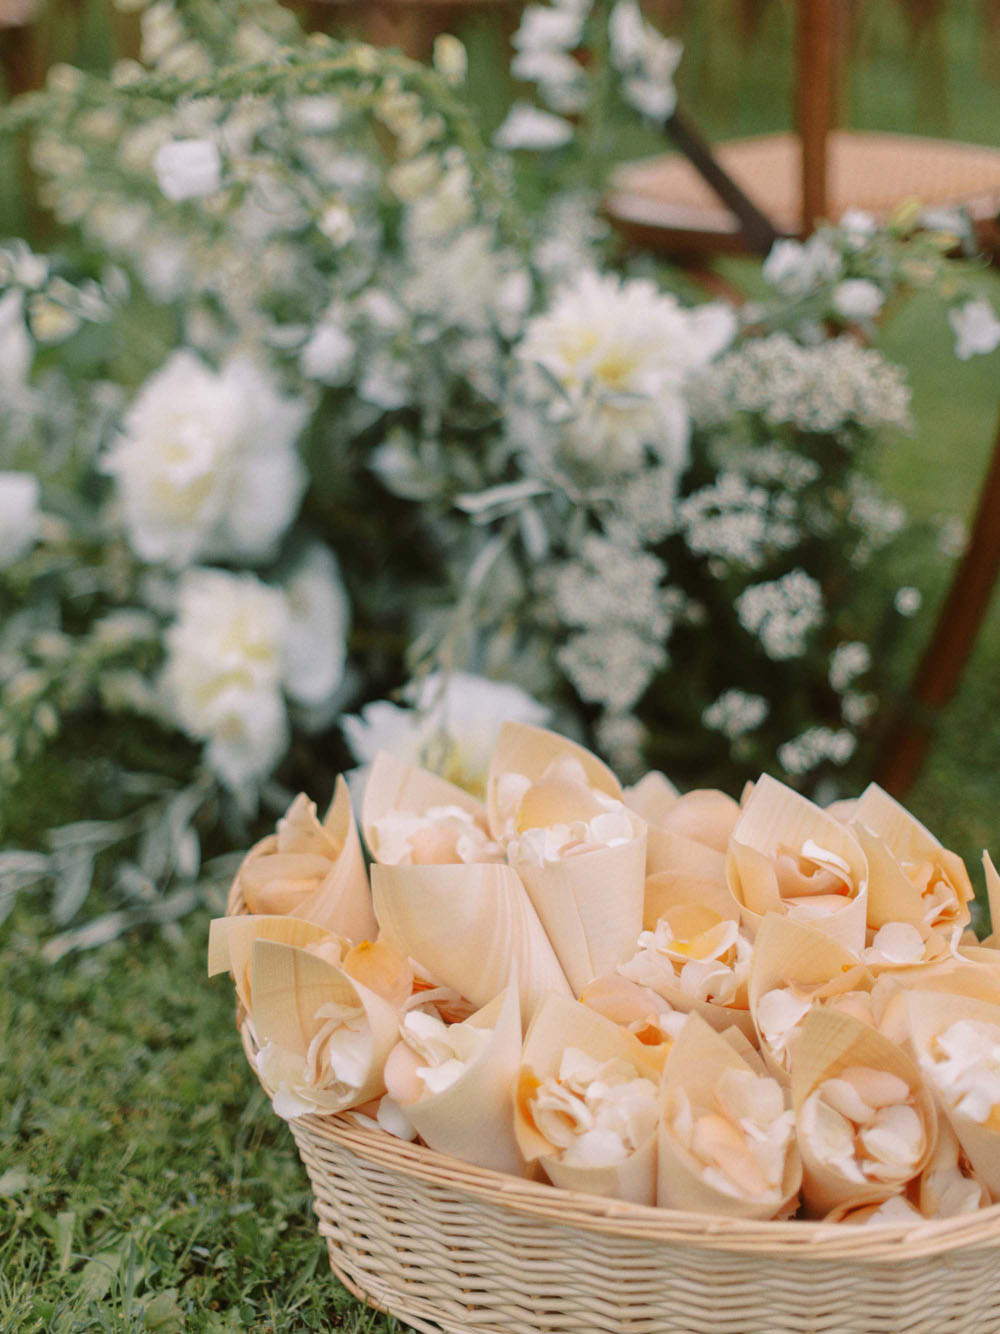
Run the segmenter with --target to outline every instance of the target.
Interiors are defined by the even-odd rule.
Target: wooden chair
[[[838,8],[849,0],[796,0],[797,134],[775,134],[723,144],[713,152],[680,112],[666,128],[681,153],[622,165],[614,174],[603,204],[608,219],[632,243],[667,253],[692,267],[712,291],[725,287],[702,262],[721,254],[766,254],[779,236],[807,236],[820,219],[838,219],[848,208],[861,208],[883,222],[900,202],[915,197],[928,207],[964,207],[971,216],[984,251],[1000,262],[1000,150],[915,136],[841,131],[832,129]],[[970,536],[913,681],[906,706],[895,721],[877,765],[877,778],[889,791],[902,796],[917,778],[933,737],[936,717],[956,691],[992,600],[1000,569],[1000,431],[981,487]]]

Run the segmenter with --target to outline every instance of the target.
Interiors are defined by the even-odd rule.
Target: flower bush
[[[876,318],[914,286],[942,291],[962,356],[990,353],[1000,340],[1000,322],[947,251],[966,243],[963,220],[902,213],[888,230],[855,213],[804,242],[780,241],[763,269],[774,295],[738,310],[718,301],[691,305],[676,274],[620,252],[600,220],[593,188],[615,156],[614,128],[630,113],[660,124],[674,109],[670,76],[681,54],[628,1],[528,6],[515,39],[514,75],[537,86],[539,104],[517,102],[491,143],[478,130],[461,44],[441,38],[433,71],[391,54],[302,32],[272,0],[141,5],[142,62],[119,61],[107,82],[63,65],[2,115],[0,131],[27,130],[41,199],[62,227],[60,248],[45,256],[14,240],[0,252],[0,658],[5,666],[0,764],[7,789],[81,711],[126,730],[137,716],[171,760],[172,781],[123,776],[123,818],[56,830],[47,852],[5,854],[0,907],[39,875],[57,880],[56,921],[73,921],[105,849],[118,843],[111,916],[56,943],[56,951],[189,906],[202,852],[242,840],[260,808],[285,804],[288,785],[389,745],[475,788],[482,762],[454,739],[476,734],[483,755],[501,718],[556,722],[600,747],[626,776],[658,764],[680,781],[732,782],[766,768],[815,794],[864,770],[878,732],[890,625],[914,611],[920,591],[906,587],[875,621],[860,596],[866,569],[909,533],[905,513],[877,489],[866,468],[873,451],[909,427],[907,377],[871,346]]]

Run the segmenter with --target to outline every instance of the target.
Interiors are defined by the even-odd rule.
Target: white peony
[[[622,281],[613,276],[586,272],[561,290],[551,308],[530,321],[518,350],[521,360],[541,367],[562,389],[563,397],[552,404],[552,416],[564,421],[570,455],[609,470],[635,468],[641,463],[643,446],[650,446],[670,465],[679,469],[686,460],[689,422],[684,393],[690,375],[703,367],[729,343],[736,326],[729,308],[715,304],[688,311],[648,280]]]
[[[106,457],[105,469],[115,477],[129,542],[143,560],[181,566],[202,558],[257,560],[270,558],[297,509],[308,478],[294,444],[310,411],[304,401],[283,397],[267,369],[244,357],[234,357],[217,373],[188,350],[179,350],[145,383],[125,418],[122,435]]]
[[[346,636],[350,621],[350,609],[337,562],[329,549],[317,542],[309,547],[285,584],[289,621],[284,643],[284,686],[290,698],[310,708],[323,708],[335,693],[343,678],[347,651]]]
[[[240,790],[267,776],[281,759],[288,745],[288,724],[282,689],[290,613],[284,594],[249,574],[237,575],[219,570],[201,568],[188,571],[181,582],[176,621],[166,632],[167,661],[160,681],[170,719],[195,740],[207,741],[206,761],[228,787]]]
[[[38,537],[40,522],[38,507],[39,495],[39,484],[37,478],[30,473],[5,471],[0,473],[0,570],[13,564],[28,552]]]
[[[213,193],[220,188],[222,163],[218,148],[210,139],[185,139],[163,144],[155,153],[154,168],[159,186],[165,197],[173,202],[179,202]]]
[[[983,297],[965,302],[963,306],[950,310],[948,317],[956,338],[955,355],[962,360],[967,360],[976,355],[984,355],[993,352],[1000,344],[1000,322],[989,303]]]
[[[509,720],[540,726],[549,721],[549,710],[517,686],[458,671],[451,674],[433,673],[419,682],[411,682],[401,694],[409,707],[401,707],[384,700],[367,704],[358,715],[343,718],[343,730],[356,759],[363,764],[371,763],[380,750],[386,750],[410,762],[430,766],[471,791],[483,787],[495,741],[502,723]]]

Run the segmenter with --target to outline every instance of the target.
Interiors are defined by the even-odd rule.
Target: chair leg
[[[966,550],[957,568],[928,645],[919,666],[910,693],[924,718],[903,718],[891,736],[877,768],[877,779],[892,795],[903,796],[919,776],[933,737],[934,725],[926,716],[938,713],[955,693],[990,605],[1000,570],[1000,427]]]

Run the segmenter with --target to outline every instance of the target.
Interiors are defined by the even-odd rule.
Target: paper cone
[[[963,1160],[961,1148],[946,1116],[939,1120],[938,1141],[934,1155],[920,1178],[918,1196],[921,1213],[928,1218],[948,1217],[988,1206],[991,1202],[989,1192],[970,1172]],[[970,1196],[976,1203],[970,1208]]]
[[[885,858],[877,855],[875,865],[870,862],[869,923],[876,928],[890,921],[905,921],[923,925],[925,911],[919,889],[909,881],[898,864],[931,862],[952,887],[955,897],[954,908],[932,925],[949,926],[969,920],[968,902],[975,896],[965,866],[959,857],[945,848],[914,816],[873,782],[858,800],[853,815],[852,829],[869,853],[873,835],[881,841],[895,866],[896,874],[892,875]],[[869,832],[867,842],[862,838],[862,831]]]
[[[951,1126],[972,1167],[976,1177],[988,1191],[994,1203],[1000,1203],[1000,1132],[976,1121],[953,1106],[934,1077],[936,1062],[934,1043],[937,1037],[954,1023],[963,1019],[985,1023],[1000,1028],[1000,1007],[970,998],[914,990],[906,997],[912,1047],[934,1093],[935,1099]]]
[[[663,773],[654,770],[649,772],[636,784],[624,790],[624,803],[650,825],[659,824],[680,797],[679,791]]]
[[[398,811],[421,815],[433,807],[458,807],[476,820],[485,831],[485,811],[482,804],[462,789],[428,771],[404,761],[388,752],[378,752],[367,781],[362,807],[362,829],[366,843],[374,859],[380,861],[376,823],[388,814]]]
[[[644,827],[630,842],[552,861],[540,866],[523,861],[515,867],[574,993],[578,995],[591,980],[630,957],[642,927],[646,851]]]
[[[287,913],[313,922],[355,942],[371,937],[376,929],[364,859],[353,818],[346,782],[339,776],[333,800],[322,825],[317,818],[315,805],[300,793],[278,824],[277,833],[260,841],[244,859],[236,878],[250,912],[257,914]]]
[[[338,968],[304,950],[266,940],[255,941],[252,954],[251,977],[255,1027],[261,1050],[260,1067],[262,1078],[268,1082],[263,1058],[272,1044],[281,1054],[284,1068],[301,1071],[300,1084],[291,1091],[314,1102],[318,1111],[334,1112],[357,1106],[384,1092],[383,1068],[386,1058],[398,1039],[398,1013],[389,1004]],[[306,1087],[304,1073],[310,1044],[325,1022],[316,1012],[328,1003],[362,1007],[370,1029],[365,1067],[359,1082],[348,1089]],[[272,1097],[282,1090],[272,1088]]]
[[[468,1026],[494,1029],[490,1042],[453,1085],[441,1092],[404,1104],[403,1111],[420,1136],[433,1149],[478,1165],[514,1175],[524,1175],[525,1164],[514,1133],[514,1091],[521,1058],[522,1040],[517,987],[512,986],[465,1022]]]
[[[794,983],[806,988],[821,988],[824,997],[848,990],[870,990],[873,980],[870,973],[862,968],[857,957],[829,936],[811,925],[776,914],[768,914],[763,920],[755,942],[749,977],[748,1002],[761,1054],[772,1074],[787,1079],[788,1071],[787,1053],[777,1053],[765,1037],[757,1020],[757,1009],[761,996]]]
[[[864,853],[852,834],[818,807],[773,778],[763,775],[758,781],[735,826],[727,855],[727,879],[731,891],[741,906],[741,916],[748,934],[755,936],[766,911],[789,912],[780,894],[772,858],[780,847],[797,851],[810,842],[846,862],[856,892],[842,908],[808,922],[859,956],[865,942],[868,869]]]
[[[646,881],[643,920],[645,929],[654,929],[656,921],[669,907],[678,902],[703,902],[714,908],[721,916],[737,918],[739,906],[729,889],[726,878],[726,864],[724,855],[682,836],[650,826],[647,831]]]
[[[991,927],[991,935],[982,943],[990,948],[1000,950],[1000,876],[988,851],[983,851],[983,863],[985,875]]]
[[[572,999],[551,995],[544,999],[529,1027],[523,1051],[515,1105],[515,1135],[526,1162],[539,1162],[553,1183],[563,1188],[653,1205],[656,1193],[656,1137],[654,1133],[618,1166],[594,1167],[562,1163],[552,1151],[552,1145],[539,1133],[530,1114],[529,1103],[536,1087],[547,1078],[558,1076],[563,1051],[572,1046],[601,1062],[617,1059],[632,1063],[638,1076],[659,1084],[659,1070],[648,1050],[629,1033],[601,1015]]]
[[[933,1156],[937,1135],[936,1107],[912,1058],[880,1032],[853,1017],[817,1006],[806,1016],[792,1062],[791,1093],[797,1121],[799,1146],[803,1165],[803,1197],[812,1215],[823,1216],[847,1201],[855,1205],[877,1202],[901,1191],[903,1185],[872,1180],[868,1185],[850,1179],[818,1157],[802,1124],[802,1109],[807,1099],[820,1084],[852,1066],[868,1067],[897,1076],[912,1089],[914,1106],[924,1128],[925,1148],[909,1179],[916,1179]]]
[[[250,975],[253,944],[258,938],[300,948],[326,941],[335,946],[341,955],[350,945],[318,925],[301,918],[279,915],[243,916],[214,919],[210,922],[208,956],[208,973],[209,977],[228,971],[232,974],[240,1001],[252,1016]]]
[[[789,1146],[780,1188],[765,1198],[754,1199],[730,1194],[709,1184],[704,1178],[704,1164],[678,1141],[672,1128],[680,1090],[687,1096],[694,1112],[718,1111],[716,1092],[720,1078],[726,1070],[743,1071],[758,1075],[759,1071],[741,1056],[731,1041],[693,1016],[675,1041],[664,1068],[662,1092],[663,1114],[658,1130],[658,1180],[657,1203],[661,1207],[747,1219],[768,1219],[784,1211],[797,1196],[801,1177],[801,1165],[793,1138]]]
[[[427,969],[437,982],[453,988],[477,1007],[485,1006],[504,990],[516,966],[522,1014],[527,1022],[547,990],[570,996],[570,987],[516,871],[500,863],[467,865],[373,867],[373,891],[375,910],[384,938]]]
[[[564,758],[575,759],[582,767],[587,781],[592,788],[619,801],[623,800],[624,794],[617,779],[608,767],[587,749],[551,731],[511,721],[502,724],[493,755],[487,780],[487,805],[489,826],[494,838],[500,838],[504,833],[504,815],[499,806],[498,785],[506,774],[519,774],[536,784],[555,762]]]

